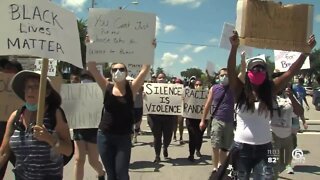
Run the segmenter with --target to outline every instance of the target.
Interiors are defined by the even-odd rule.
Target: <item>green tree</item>
[[[181,76],[189,79],[190,77],[195,76],[197,78],[201,78],[204,73],[203,73],[201,69],[197,68],[189,68],[186,70],[181,72],[180,74]]]
[[[159,67],[156,69],[156,73],[157,75],[161,73],[165,73],[163,69],[164,68]]]

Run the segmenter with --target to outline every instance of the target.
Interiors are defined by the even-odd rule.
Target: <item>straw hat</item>
[[[40,78],[40,74],[36,72],[28,70],[24,70],[22,71],[21,71],[14,76],[11,81],[11,87],[13,91],[18,97],[24,101],[25,101],[25,91],[24,93],[25,85],[25,81],[30,77],[35,77]],[[52,94],[55,96],[60,96],[59,94],[53,87],[51,80],[47,77],[47,89],[49,85],[51,90],[51,94]]]

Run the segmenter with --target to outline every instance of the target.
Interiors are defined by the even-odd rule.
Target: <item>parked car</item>
[[[310,96],[313,96],[313,91],[314,91],[312,87],[304,87],[306,91],[306,94]]]

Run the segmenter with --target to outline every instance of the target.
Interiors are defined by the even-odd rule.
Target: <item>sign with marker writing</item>
[[[185,87],[183,96],[184,101],[183,106],[183,117],[195,119],[201,119],[203,114],[204,108],[208,94],[208,91],[206,90],[198,90],[187,88],[186,89]],[[207,118],[208,120],[210,113],[209,111]]]
[[[84,83],[82,84],[79,83],[75,84],[63,84],[61,87],[61,92],[60,92],[62,99],[62,107],[66,114],[68,120],[68,124],[70,129],[94,128],[97,128],[100,122],[101,118],[101,114],[103,106],[103,94],[100,87],[95,83]]]
[[[23,101],[15,95],[15,94],[12,90],[10,84],[11,80],[14,75],[15,74],[9,73],[4,73],[0,72],[0,112],[1,116],[0,117],[0,121],[7,121],[11,114],[13,112],[19,108],[23,105]]]
[[[72,13],[59,7],[49,1],[23,0],[0,0],[0,23],[2,23],[0,37],[0,55],[19,55],[46,58],[58,59],[72,64],[78,67],[83,68],[81,59],[79,35],[76,16]]]
[[[175,84],[155,83],[145,83],[144,86],[144,94],[145,94],[143,102],[143,110],[144,114],[173,115],[182,115],[182,103],[183,85],[179,84]]]
[[[128,76],[133,77],[131,78],[136,78],[137,76],[140,72],[142,68],[142,65],[140,64],[134,64],[128,63],[130,64],[126,64],[126,66],[128,70]],[[151,77],[150,73],[148,73],[145,78],[145,80],[147,80],[151,79]]]
[[[152,43],[155,37],[155,26],[156,18],[155,14],[137,12],[122,10],[111,10],[96,8],[89,10],[88,29],[89,36],[91,40],[89,44],[87,44],[87,61],[93,60],[97,62],[119,62],[124,63],[147,64],[153,64],[154,54],[154,47]]]
[[[48,69],[47,76],[56,76],[56,70],[57,64],[57,60],[51,59],[49,59],[48,65]],[[35,67],[34,71],[40,73],[41,73],[42,65],[42,59],[36,59],[35,62]]]
[[[243,45],[261,48],[273,49],[291,51],[310,52],[310,48],[307,44],[308,37],[312,34],[313,24],[313,5],[309,4],[289,4],[285,5],[274,1],[248,0],[237,0],[237,13],[236,28],[238,32],[240,40],[240,44]]]
[[[275,62],[275,69],[277,69],[281,72],[286,72],[291,66],[299,57],[301,53],[299,52],[293,52],[277,50],[274,50]],[[301,68],[302,69],[310,69],[310,61],[309,56],[308,56],[305,61]]]

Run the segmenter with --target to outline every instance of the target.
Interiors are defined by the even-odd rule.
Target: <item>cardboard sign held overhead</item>
[[[76,16],[72,13],[48,1],[24,0],[0,0],[0,23],[2,23],[0,37],[0,55],[16,55],[58,59],[72,64],[78,67],[82,68],[79,34]]]
[[[87,61],[93,60],[97,62],[115,62],[141,64],[153,64],[154,54],[154,47],[152,43],[155,37],[155,28],[156,18],[155,14],[128,11],[124,10],[111,10],[95,8],[89,10],[88,27],[88,31],[91,43],[87,44]]]
[[[310,48],[307,44],[307,40],[312,33],[313,24],[313,5],[305,4],[298,4],[282,5],[279,3],[271,1],[245,0],[238,0],[237,5],[237,17],[236,28],[239,34],[240,40],[240,44],[260,48],[275,49],[291,51],[310,52]]]

